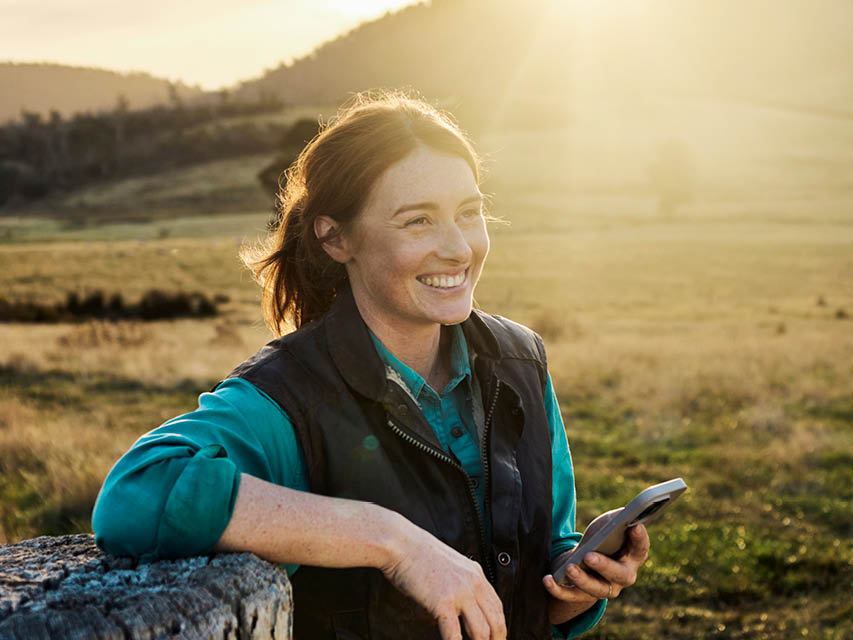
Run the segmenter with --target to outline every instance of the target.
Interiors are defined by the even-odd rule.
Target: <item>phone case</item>
[[[561,584],[571,584],[566,578],[566,570],[570,564],[576,564],[587,571],[592,571],[583,563],[583,558],[588,552],[595,551],[613,557],[618,555],[625,543],[626,531],[629,527],[639,524],[648,524],[660,516],[664,509],[686,490],[687,486],[681,477],[654,485],[642,491],[625,506],[601,514],[592,521],[585,531],[579,544],[564,557],[562,564],[553,574],[555,581]]]

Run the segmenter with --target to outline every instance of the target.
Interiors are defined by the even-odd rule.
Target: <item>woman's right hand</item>
[[[231,520],[216,546],[218,551],[249,551],[271,562],[330,567],[375,567],[381,570],[396,588],[419,603],[438,623],[443,640],[462,640],[460,617],[470,638],[477,640],[505,640],[506,632],[502,603],[486,578],[479,564],[462,555],[398,513],[372,503],[318,495],[286,488],[243,473]]]
[[[386,577],[398,589],[421,604],[437,620],[442,640],[462,640],[460,617],[471,640],[505,640],[507,634],[502,602],[485,576],[480,564],[467,558],[429,533],[406,520],[401,526],[400,536],[392,547],[389,560],[381,569]]]

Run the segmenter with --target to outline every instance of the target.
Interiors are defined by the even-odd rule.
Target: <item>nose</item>
[[[472,254],[472,249],[464,232],[456,222],[452,222],[442,226],[441,235],[438,246],[437,254],[441,259],[462,263],[468,262]]]

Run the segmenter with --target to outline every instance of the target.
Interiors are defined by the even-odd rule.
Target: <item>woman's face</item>
[[[377,323],[402,331],[463,322],[471,313],[473,292],[489,249],[489,241],[482,209],[482,197],[471,168],[462,157],[442,153],[425,146],[421,146],[385,171],[373,187],[367,203],[343,241],[348,257],[346,268],[359,309],[369,324]]]

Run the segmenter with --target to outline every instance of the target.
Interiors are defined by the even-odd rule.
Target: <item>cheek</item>
[[[418,240],[407,240],[403,241],[398,241],[394,249],[387,254],[387,264],[394,266],[399,273],[414,277],[419,275],[424,268],[424,261],[429,252]]]
[[[472,238],[469,241],[469,246],[482,264],[489,252],[490,246],[490,238],[484,225],[474,233]]]

